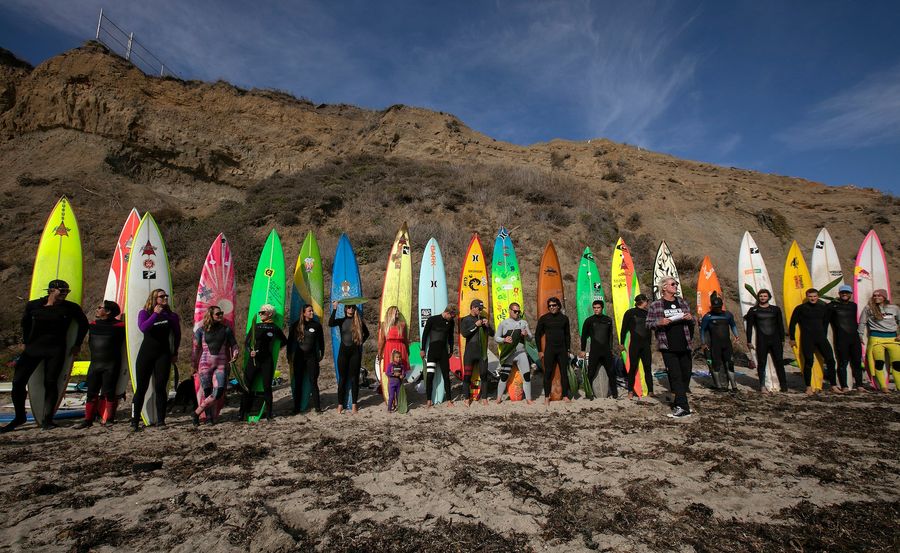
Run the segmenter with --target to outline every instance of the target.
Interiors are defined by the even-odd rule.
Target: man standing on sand
[[[593,315],[585,319],[581,332],[580,346],[582,358],[587,358],[587,373],[586,377],[592,384],[598,373],[600,366],[603,366],[608,378],[608,388],[607,397],[618,398],[617,387],[617,382],[612,350],[614,344],[613,320],[608,316],[603,314],[604,302],[598,299],[592,303]],[[590,339],[590,354],[586,353],[588,339]]]
[[[755,351],[756,360],[759,382],[759,392],[768,394],[765,382],[768,358],[771,356],[781,391],[788,392],[783,359],[783,345],[785,333],[782,312],[776,305],[770,304],[771,294],[768,289],[761,289],[756,293],[757,303],[750,308],[744,318],[748,348]],[[757,337],[755,347],[752,340],[755,331]]]
[[[700,325],[700,335],[703,348],[711,353],[713,381],[717,390],[729,390],[734,394],[738,392],[735,376],[732,341],[738,341],[738,332],[736,323],[732,313],[724,309],[724,303],[721,297],[715,294],[710,303],[710,311],[703,316]]]
[[[685,418],[691,415],[686,393],[688,384],[692,375],[692,365],[691,344],[693,340],[694,321],[687,303],[681,298],[676,296],[678,283],[673,277],[664,277],[658,286],[662,292],[661,298],[651,303],[645,325],[656,333],[658,347],[661,353],[669,376],[670,386],[675,396],[673,411],[668,416],[674,418]]]
[[[838,299],[829,303],[829,319],[833,332],[834,346],[837,359],[837,374],[842,391],[850,391],[846,370],[850,365],[854,387],[865,390],[862,376],[862,349],[857,330],[857,304],[851,300],[852,296],[852,288],[848,285],[840,285],[838,292]]]
[[[453,406],[450,383],[449,370],[450,357],[453,349],[454,323],[457,312],[456,306],[448,305],[441,314],[435,315],[428,318],[421,334],[421,341],[423,345],[421,353],[426,365],[426,375],[425,380],[427,403],[427,407],[433,406],[432,397],[435,371],[440,369],[448,405]]]
[[[563,399],[566,403],[571,401],[569,386],[567,371],[571,352],[569,321],[568,317],[561,313],[561,301],[556,297],[552,297],[547,300],[547,304],[549,312],[540,317],[537,323],[535,334],[535,339],[543,354],[545,405],[549,405],[551,389],[555,370],[559,371]],[[546,339],[542,347],[542,337]]]
[[[463,382],[464,402],[467,407],[471,404],[471,393],[470,389],[471,377],[475,369],[479,369],[482,403],[486,405],[488,401],[486,396],[488,377],[487,344],[487,335],[494,336],[494,330],[490,325],[489,319],[483,314],[484,304],[480,299],[474,299],[470,304],[470,314],[460,320],[460,335],[466,340],[464,351],[462,355],[463,367]]]
[[[819,353],[823,357],[826,367],[825,377],[832,385],[836,387],[836,367],[832,348],[827,339],[827,332],[830,316],[829,308],[825,303],[819,301],[819,293],[817,289],[811,288],[806,291],[806,300],[794,309],[789,325],[789,342],[792,348],[796,346],[797,335],[796,330],[799,324],[801,340],[801,354],[803,358],[803,374],[807,396],[816,393],[811,386],[812,371],[815,353]]]
[[[12,399],[15,410],[15,418],[0,430],[3,434],[9,432],[26,422],[26,411],[27,383],[39,364],[44,363],[44,403],[47,407],[45,419],[39,423],[44,430],[58,426],[52,420],[59,397],[58,380],[67,356],[77,354],[89,328],[88,320],[78,305],[65,299],[70,291],[69,284],[62,280],[51,280],[48,285],[48,295],[28,302],[21,320],[21,326],[25,349],[16,362],[13,380]],[[69,348],[66,340],[72,323],[77,324],[77,334],[73,346]]]
[[[531,375],[530,364],[524,344],[531,336],[530,330],[527,321],[521,317],[521,306],[514,302],[509,305],[509,317],[501,322],[496,331],[495,341],[499,343],[500,353],[500,381],[498,385],[496,402],[501,403],[513,365],[516,365],[523,378],[523,390],[527,404],[533,404],[530,382]]]

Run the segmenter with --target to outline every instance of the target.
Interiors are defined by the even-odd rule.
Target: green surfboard
[[[250,334],[258,321],[258,311],[261,306],[267,304],[273,305],[275,309],[274,325],[283,326],[285,313],[286,277],[284,256],[280,239],[274,228],[268,236],[259,258],[255,275],[248,308],[247,326],[246,333]],[[239,374],[241,385],[254,392],[263,392],[263,380],[258,377],[251,383],[247,383],[243,378],[246,369],[251,361],[248,351],[245,347],[243,369]],[[277,360],[282,346],[277,340],[272,347],[273,359]]]
[[[306,305],[312,305],[316,319],[325,326],[323,321],[324,285],[322,262],[318,244],[313,233],[309,231],[306,236],[299,252],[294,271],[291,297],[290,322],[291,327],[299,320]],[[292,394],[300,394],[300,411],[307,411],[311,399],[312,383],[308,377],[303,378],[298,391],[298,383],[294,377],[295,373],[292,366],[291,377],[291,384]]]
[[[600,300],[604,302],[603,314],[606,314],[606,303],[604,290],[602,285],[598,268],[595,261],[594,256],[589,247],[586,247],[583,252],[579,266],[579,270],[576,285],[576,303],[579,334],[582,329],[586,319],[593,315],[593,309],[592,305],[595,300]],[[587,397],[595,397],[592,384],[587,377],[587,364],[585,359],[585,365],[582,371],[582,389]]]

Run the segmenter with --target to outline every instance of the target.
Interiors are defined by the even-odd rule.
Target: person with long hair
[[[275,307],[270,304],[264,304],[259,308],[258,319],[246,337],[245,345],[249,350],[250,359],[244,371],[245,381],[245,393],[242,399],[239,415],[240,420],[244,420],[252,407],[255,394],[253,390],[255,380],[260,377],[262,381],[266,417],[269,421],[273,420],[273,394],[272,385],[277,359],[277,352],[286,345],[287,341],[282,329],[274,322],[275,316]],[[280,349],[273,352],[273,347],[277,343]]]
[[[206,420],[213,425],[220,412],[220,400],[224,397],[227,379],[227,371],[230,363],[236,360],[239,352],[236,339],[232,330],[224,321],[224,311],[218,306],[210,306],[204,316],[201,327],[197,329],[194,335],[192,354],[192,369],[199,375],[200,387],[198,395],[198,406],[193,415],[193,426],[199,426],[201,412],[206,412]]]
[[[141,411],[152,377],[154,381],[155,400],[159,427],[165,427],[166,408],[168,397],[167,386],[171,371],[171,365],[176,362],[181,338],[180,318],[170,307],[168,293],[162,289],[154,289],[149,295],[144,307],[137,314],[138,327],[144,335],[144,339],[138,352],[135,364],[135,389],[132,405],[131,427],[135,431],[140,430]]]
[[[378,333],[378,351],[377,355],[383,375],[389,374],[385,368],[392,363],[392,352],[396,351],[400,353],[401,361],[408,365],[409,351],[408,329],[406,321],[397,306],[390,306],[386,311],[384,321],[379,324]],[[389,397],[385,397],[386,402]]]
[[[325,352],[324,332],[321,323],[315,319],[313,305],[306,305],[301,312],[301,316],[294,325],[290,328],[288,340],[287,352],[292,361],[296,389],[294,395],[294,413],[298,415],[301,411],[302,382],[307,378],[311,387],[312,405],[316,412],[321,411],[320,393],[318,385],[319,371],[319,363],[323,359]]]
[[[354,304],[344,305],[344,317],[336,318],[338,304],[335,300],[332,304],[332,311],[329,322],[329,327],[338,327],[340,331],[340,343],[338,355],[338,402],[337,411],[339,415],[343,412],[349,391],[352,399],[352,413],[358,412],[359,375],[362,359],[363,343],[369,338],[369,332]]]
[[[887,290],[882,289],[876,289],[861,314],[858,329],[860,340],[866,342],[866,352],[867,364],[870,374],[874,377],[882,391],[887,392],[888,388],[887,366],[889,359],[896,390],[900,377],[900,337],[898,337],[898,327],[900,327],[900,308],[889,302]]]

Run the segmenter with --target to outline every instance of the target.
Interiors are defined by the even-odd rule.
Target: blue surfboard
[[[329,303],[347,298],[361,297],[362,293],[358,263],[352,246],[346,235],[342,234],[339,239],[332,268],[332,282]],[[338,357],[340,346],[340,329],[334,326],[331,330],[331,340],[336,381],[340,384],[338,370]],[[352,397],[348,396],[346,408],[352,408]],[[362,317],[363,304],[356,304],[360,316]],[[335,315],[339,317],[344,315],[340,312]]]

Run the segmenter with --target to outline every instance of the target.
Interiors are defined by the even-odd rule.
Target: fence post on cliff
[[[132,51],[133,37],[134,33],[132,31],[129,35],[129,37],[126,52],[125,59],[130,61],[131,49]]]

